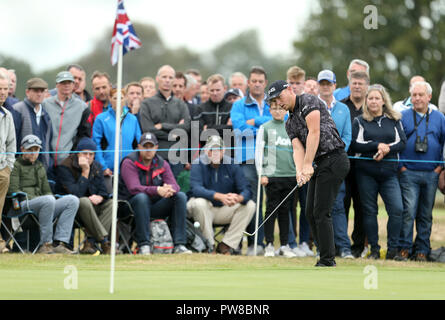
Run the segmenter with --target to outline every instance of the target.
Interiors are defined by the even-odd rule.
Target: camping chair
[[[12,241],[22,253],[29,252],[30,239],[29,235],[32,228],[40,226],[38,219],[33,210],[30,209],[28,205],[28,198],[26,193],[22,192],[17,192],[6,197],[4,213],[1,225],[2,225],[7,235],[6,243],[10,243]],[[26,251],[21,247],[19,241],[16,239],[16,235],[20,232],[24,232],[27,231],[27,246]],[[37,245],[33,251],[32,254],[36,252],[40,245]],[[26,204],[22,207],[21,202],[26,200]]]
[[[132,208],[130,203],[126,200],[117,200],[118,207],[117,214],[117,225],[116,223],[117,233],[116,238],[119,244],[118,250],[119,252],[132,253],[132,247],[134,232],[135,232],[134,225],[134,212]]]

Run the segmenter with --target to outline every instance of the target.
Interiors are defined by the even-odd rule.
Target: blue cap
[[[323,80],[326,80],[332,83],[336,83],[336,77],[334,73],[330,70],[323,70],[318,74],[317,81],[319,82]]]

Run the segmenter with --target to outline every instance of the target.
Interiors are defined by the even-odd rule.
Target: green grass
[[[106,256],[58,256],[2,255],[0,262],[0,299],[136,299],[165,300],[208,299],[212,300],[239,299],[255,300],[260,299],[398,299],[445,299],[445,264],[410,262],[400,263],[389,261],[370,261],[362,259],[352,261],[337,259],[337,268],[324,269],[314,268],[315,258],[294,259],[236,256],[229,257],[217,255],[195,254],[191,256],[163,255],[153,255],[148,257],[132,256],[117,256],[115,278],[115,294],[109,294],[110,271],[109,266],[110,258]],[[64,273],[65,266],[76,266],[78,281],[78,290],[68,290],[64,288],[65,278],[71,275]],[[364,284],[367,276],[364,272],[366,265],[374,265],[377,269],[377,290],[366,290]]]
[[[110,257],[101,255],[97,257],[85,256],[37,255],[5,254],[0,256],[0,299],[115,299],[190,300],[198,299],[221,300],[231,299],[236,300],[281,299],[285,300],[306,299],[445,299],[445,264],[435,263],[380,261],[361,259],[352,260],[337,259],[337,268],[323,269],[313,267],[317,259],[308,257],[297,259],[212,255],[204,254],[194,254],[190,256],[166,255],[154,255],[146,257],[130,255],[116,255],[115,290],[114,294],[109,294],[110,274]],[[434,211],[433,231],[431,241],[433,250],[445,244],[445,209],[436,207]],[[376,266],[378,289],[366,289],[364,284],[368,276],[364,271],[368,265]],[[64,272],[66,266],[73,266],[77,269],[78,289],[74,290],[65,289],[64,284],[71,275]],[[379,214],[380,242],[381,247],[386,249],[386,227],[387,215],[382,207]]]

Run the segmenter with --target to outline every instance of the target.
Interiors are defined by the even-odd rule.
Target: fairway
[[[244,300],[281,299],[285,300],[306,299],[445,299],[445,264],[410,262],[374,261],[359,259],[353,261],[337,259],[338,267],[332,269],[314,268],[315,258],[306,258],[294,259],[236,256],[229,257],[217,255],[196,254],[191,256],[163,255],[154,255],[149,257],[131,256],[117,256],[116,263],[115,294],[109,294],[109,257],[105,256],[92,257],[82,256],[67,257],[59,256],[2,255],[0,262],[0,299],[96,299],[201,300]],[[367,265],[375,266],[375,277],[371,288],[365,288],[369,274],[363,273]],[[70,273],[64,273],[65,266],[74,266],[77,271],[77,289],[69,289],[72,273],[72,267],[68,267]],[[68,290],[64,287],[68,281]]]

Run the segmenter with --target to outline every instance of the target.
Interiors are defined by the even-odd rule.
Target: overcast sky
[[[292,52],[291,42],[298,36],[298,31],[304,23],[310,11],[311,1],[283,0],[279,2],[268,0],[174,0],[167,1],[139,0],[125,0],[124,4],[131,22],[138,21],[156,26],[166,45],[171,48],[185,46],[199,53],[207,51],[247,29],[256,28],[259,32],[264,51],[268,54]],[[0,53],[14,56],[29,62],[35,72],[66,63],[71,63],[92,50],[95,40],[106,34],[110,34],[110,41],[116,13],[117,0],[78,0],[74,1],[60,0],[1,0],[0,10],[2,14],[1,25],[5,26],[0,47]]]

